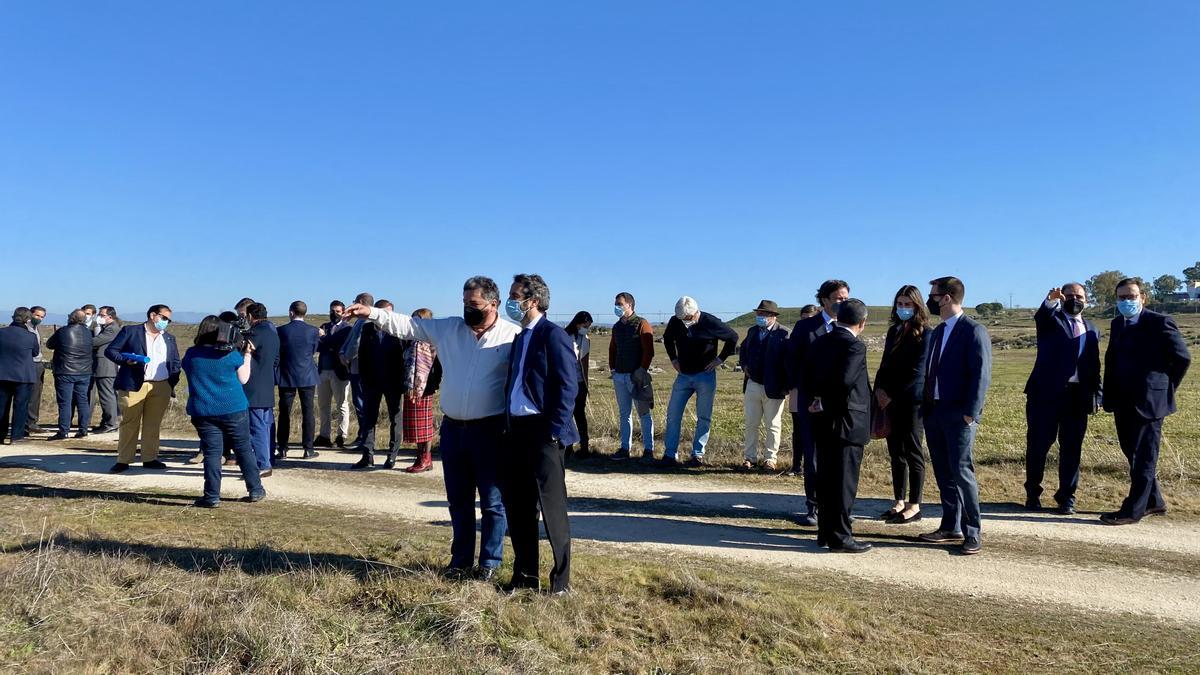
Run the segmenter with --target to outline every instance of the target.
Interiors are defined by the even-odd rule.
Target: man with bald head
[[[1047,455],[1057,439],[1059,446],[1058,488],[1054,495],[1058,513],[1074,514],[1076,490],[1078,486],[1082,444],[1090,415],[1097,411],[1101,379],[1099,344],[1100,334],[1094,324],[1082,316],[1088,300],[1083,284],[1073,282],[1050,290],[1034,316],[1037,339],[1037,354],[1035,364],[1025,388],[1027,398],[1026,509],[1033,511],[1041,510],[1040,498]]]
[[[46,346],[55,352],[52,362],[58,411],[58,431],[50,440],[67,439],[74,413],[78,413],[79,426],[76,438],[87,437],[90,412],[88,389],[93,371],[93,334],[87,324],[88,318],[85,310],[77,309],[69,315],[68,325],[58,329],[49,339]]]

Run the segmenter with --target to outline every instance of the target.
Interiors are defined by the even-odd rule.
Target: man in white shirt
[[[557,595],[570,591],[570,538],[564,463],[565,447],[577,442],[579,436],[572,419],[578,385],[577,368],[572,340],[563,329],[545,318],[550,298],[548,286],[540,275],[517,274],[514,279],[505,309],[509,319],[520,323],[522,331],[514,343],[506,387],[509,432],[501,470],[502,491],[514,554],[513,574],[509,589],[540,589],[538,558],[538,505],[555,560],[550,575],[550,591]]]
[[[507,525],[497,477],[500,448],[506,422],[505,388],[512,345],[519,331],[517,326],[498,318],[499,290],[490,278],[479,276],[468,279],[463,288],[463,316],[427,320],[356,303],[346,309],[345,318],[366,318],[387,333],[405,340],[422,340],[435,345],[443,370],[440,401],[443,417],[440,433],[444,476],[453,534],[448,575],[464,579],[471,571],[476,529],[475,495],[478,491],[482,522],[477,578],[492,581],[502,560],[503,540]]]

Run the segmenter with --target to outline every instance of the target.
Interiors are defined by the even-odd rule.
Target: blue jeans
[[[620,448],[626,450],[630,449],[632,438],[632,425],[634,402],[634,386],[631,379],[631,374],[614,372],[612,378],[618,406],[618,415],[620,419]],[[652,451],[653,447],[654,425],[652,413],[648,412],[640,417],[643,448],[648,451]]]
[[[464,423],[444,416],[441,426],[440,445],[447,498],[452,527],[451,568],[465,569],[471,567],[474,556],[476,527],[475,501],[477,492],[482,516],[480,532],[479,567],[494,568],[501,564],[507,522],[498,482],[498,461],[502,446],[505,419],[503,415]]]
[[[966,424],[961,413],[951,408],[938,406],[928,413],[924,421],[926,440],[941,498],[942,518],[939,529],[947,532],[960,533],[967,537],[979,538],[981,522],[978,486],[973,467],[973,441],[978,427],[978,423]]]
[[[223,452],[227,447],[233,450],[248,491],[251,496],[265,494],[259,475],[259,471],[250,443],[248,411],[242,411],[219,416],[193,417],[192,422],[199,436],[204,469],[204,485],[203,500],[213,502],[219,501],[222,475]]]
[[[716,370],[690,375],[679,373],[674,382],[668,406],[664,439],[666,457],[672,458],[676,456],[681,434],[682,420],[688,400],[696,394],[696,415],[697,419],[692,447],[692,457],[697,458],[703,457],[711,426],[712,412],[716,387]]]
[[[58,409],[58,434],[67,434],[70,429],[73,416],[73,410],[78,412],[79,430],[85,434],[88,429],[88,421],[90,417],[90,402],[88,398],[88,389],[91,379],[91,375],[55,375],[54,380],[55,390]]]
[[[248,428],[250,446],[257,461],[258,470],[263,471],[272,468],[275,446],[275,417],[273,408],[259,408],[253,407],[248,410],[249,423]]]

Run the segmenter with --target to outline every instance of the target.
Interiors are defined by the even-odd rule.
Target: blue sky
[[[41,304],[59,312],[89,301],[134,311],[159,301],[185,311],[212,311],[251,294],[277,313],[297,297],[318,308],[366,289],[405,308],[458,312],[460,284],[470,274],[489,274],[505,284],[513,272],[541,272],[551,285],[553,315],[588,309],[607,318],[615,291],[632,290],[645,313],[669,312],[681,293],[720,313],[749,309],[765,296],[788,306],[806,303],[821,280],[839,276],[872,305],[887,303],[898,286],[952,273],[965,279],[968,304],[996,300],[1032,306],[1052,285],[1112,268],[1149,277],[1180,271],[1200,258],[1200,4],[1193,2],[639,2],[588,3],[8,2],[0,12],[0,222],[8,252],[0,269],[0,304]]]

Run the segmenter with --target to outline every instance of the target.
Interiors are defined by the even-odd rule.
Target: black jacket
[[[747,380],[752,380],[764,387],[769,399],[782,399],[786,397],[789,389],[787,363],[788,341],[788,331],[779,325],[768,331],[756,325],[750,328],[739,348],[739,362],[745,375],[743,386],[743,392]],[[762,342],[764,334],[766,342]]]
[[[363,328],[358,349],[359,375],[363,384],[369,387],[380,387],[399,388],[403,391],[405,370],[404,355],[405,344],[401,339],[383,332],[373,323],[368,322]]]
[[[737,332],[715,316],[701,311],[700,316],[696,323],[688,329],[678,317],[672,317],[668,322],[663,337],[663,345],[671,361],[678,361],[681,373],[688,375],[700,374],[715,359],[726,360],[736,351],[738,336]],[[717,347],[718,340],[724,343],[719,353]]]
[[[1073,337],[1068,315],[1060,309],[1048,308],[1044,302],[1035,314],[1037,345],[1036,360],[1024,390],[1027,395],[1053,400],[1065,390],[1068,380],[1078,371],[1079,384],[1086,394],[1095,396],[1100,390],[1101,382],[1100,354],[1099,349],[1100,333],[1091,321],[1084,320],[1084,343],[1081,355],[1078,338]]]
[[[811,416],[813,427],[841,440],[846,445],[865,446],[870,440],[870,388],[868,379],[865,344],[847,330],[835,326],[831,332],[819,337],[810,345],[803,382],[804,389],[810,398],[820,398],[823,412]]]
[[[55,375],[91,375],[93,371],[93,337],[90,328],[83,324],[70,324],[57,330],[47,341],[47,347],[54,351],[52,363],[52,370]]]
[[[340,353],[342,348],[351,331],[352,326],[348,324],[344,325],[336,331],[332,330],[335,324],[331,322],[327,322],[320,327],[326,334],[319,339],[317,348],[318,362],[318,372],[332,369],[339,380],[349,380],[349,369],[341,362]]]
[[[885,340],[883,357],[875,379],[875,389],[884,391],[890,398],[902,403],[919,403],[922,393],[915,388],[925,367],[925,354],[924,339],[932,330],[928,328],[919,335],[904,330],[904,323],[889,328]]]
[[[1125,317],[1118,316],[1111,324],[1110,340],[1105,356],[1105,369],[1103,385],[1103,405],[1107,412],[1134,412],[1146,419],[1159,419],[1176,412],[1175,393],[1190,365],[1190,354],[1172,317],[1144,309],[1133,326],[1127,326]]]
[[[804,393],[804,386],[805,362],[809,346],[819,337],[827,333],[828,329],[823,311],[815,315],[798,321],[793,328],[788,342],[787,369],[789,382],[788,389],[794,388],[800,391],[802,401],[809,397]]]
[[[250,377],[248,381],[243,387],[250,408],[273,408],[275,404],[275,388],[279,381],[280,339],[274,326],[267,321],[262,321],[253,327],[248,336],[254,347]]]

